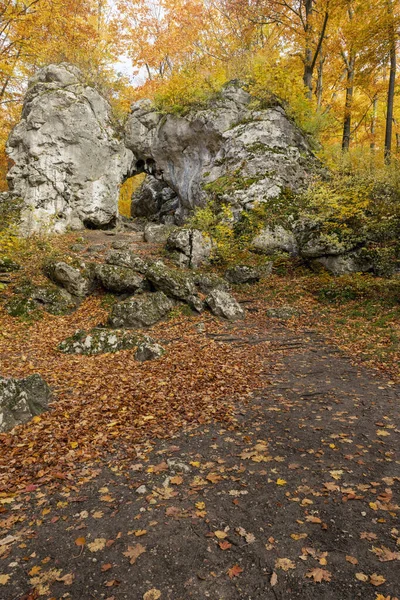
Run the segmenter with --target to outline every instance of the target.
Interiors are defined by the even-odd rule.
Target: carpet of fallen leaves
[[[114,452],[123,453],[126,459],[134,457],[136,445],[155,438],[168,436],[183,425],[203,423],[212,418],[227,420],[233,417],[235,399],[245,397],[260,384],[264,358],[259,348],[243,347],[233,348],[208,337],[207,332],[218,334],[225,325],[209,315],[204,315],[205,333],[198,333],[195,327],[200,317],[178,317],[152,328],[152,336],[166,345],[167,353],[161,360],[141,364],[134,360],[134,350],[89,357],[63,354],[56,350],[58,343],[78,329],[88,329],[104,321],[107,314],[98,298],[90,298],[74,314],[63,317],[47,316],[29,326],[2,314],[1,322],[0,349],[2,376],[22,377],[39,372],[53,389],[54,399],[51,411],[33,419],[30,423],[0,436],[0,490],[9,491],[34,482],[44,483],[51,478],[64,478],[80,464],[84,464]]]

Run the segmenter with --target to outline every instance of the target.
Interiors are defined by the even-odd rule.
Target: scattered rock
[[[176,254],[175,260],[180,266],[192,268],[198,268],[201,264],[209,262],[213,248],[213,244],[210,236],[198,230],[181,228],[171,233],[167,239],[166,248],[167,250]]]
[[[89,331],[78,330],[71,336],[61,342],[58,346],[58,350],[64,353],[71,354],[93,355],[107,353],[114,353],[123,350],[131,349],[137,346],[141,341],[143,337],[135,335],[130,332],[118,330],[111,331],[103,328],[95,328]]]
[[[239,265],[231,268],[226,271],[224,276],[226,280],[233,284],[255,283],[259,281],[260,277],[259,271],[255,268],[243,265]]]
[[[341,256],[326,256],[315,259],[315,262],[321,264],[326,269],[336,276],[359,272],[366,272],[371,270],[372,266],[370,261],[361,258],[359,253],[351,253]]]
[[[200,313],[204,308],[204,304],[197,292],[195,282],[193,277],[178,270],[169,268],[161,261],[157,261],[150,266],[147,272],[147,278],[152,283],[155,288],[176,299],[184,301],[192,308]]]
[[[82,73],[74,66],[64,63],[49,65],[41,69],[30,79],[24,102],[21,120],[12,131],[7,142],[7,152],[13,164],[7,176],[11,191],[23,200],[21,215],[21,230],[25,235],[41,230],[61,232],[71,229],[112,227],[117,219],[120,183],[128,172],[133,159],[132,151],[126,149],[115,133],[109,103],[93,88],[88,86]]]
[[[273,254],[276,252],[286,252],[296,256],[299,251],[298,245],[295,236],[293,232],[278,225],[273,228],[267,227],[260,232],[252,241],[252,248],[257,252],[268,254]]]
[[[22,379],[6,378],[0,377],[0,434],[10,430],[17,425],[25,423],[35,416],[39,415],[47,410],[51,395],[50,389],[40,375],[35,374]]]
[[[201,293],[208,295],[212,290],[216,289],[224,291],[229,291],[230,287],[227,281],[216,275],[212,273],[199,273],[194,276],[194,281]]]
[[[111,247],[114,249],[119,250],[126,249],[129,247],[130,243],[128,240],[123,240],[119,239],[121,240],[116,240],[112,242]]]
[[[167,461],[168,469],[175,473],[190,473],[191,471],[191,467],[178,458],[174,459],[175,458],[171,458],[167,459]]]
[[[173,228],[169,225],[152,223],[148,223],[145,227],[144,232],[144,238],[146,242],[151,243],[161,243],[166,242]]]
[[[44,269],[46,275],[55,283],[63,287],[71,294],[78,297],[83,297],[88,295],[92,291],[94,283],[94,277],[89,273],[82,273],[79,269],[61,261],[52,261],[47,263]]]
[[[141,258],[135,255],[132,251],[128,250],[123,250],[117,251],[112,249],[106,256],[105,262],[108,264],[113,265],[129,268],[142,274],[146,274],[148,267],[148,263]]]
[[[114,328],[130,328],[135,329],[149,327],[164,318],[174,306],[174,302],[160,291],[155,293],[149,293],[133,298],[128,299],[114,305],[107,323]]]
[[[97,265],[95,271],[96,275],[104,289],[111,292],[119,294],[126,293],[134,293],[140,290],[148,289],[148,286],[145,277],[129,268],[115,265],[105,264]]]
[[[214,315],[233,321],[244,318],[245,314],[244,311],[236,300],[231,295],[224,291],[220,290],[213,290],[206,299],[207,304]]]
[[[267,309],[266,313],[269,318],[274,318],[282,320],[288,320],[292,318],[300,315],[300,311],[294,307],[286,306],[280,307]]]
[[[149,338],[140,342],[136,351],[135,355],[135,359],[141,362],[152,360],[159,358],[166,352],[163,347]]]
[[[154,177],[148,174],[138,189],[133,192],[131,206],[131,213],[132,217],[145,217],[154,221],[164,223],[175,223],[175,219],[174,215],[179,206],[179,201],[176,194],[165,182]]]

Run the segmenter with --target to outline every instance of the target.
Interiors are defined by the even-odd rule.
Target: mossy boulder
[[[75,267],[65,262],[56,260],[49,260],[44,266],[44,274],[56,284],[62,287],[75,297],[84,297],[90,294],[94,287],[95,278],[94,267],[89,265],[82,268]]]
[[[199,312],[204,309],[204,304],[197,291],[196,287],[195,280],[191,274],[187,274],[177,269],[168,268],[162,261],[157,261],[150,266],[147,272],[147,278],[156,289],[161,291],[173,298],[187,303],[190,307]]]
[[[73,335],[62,341],[58,346],[58,350],[64,353],[71,354],[93,355],[107,353],[114,353],[123,350],[135,348],[144,338],[128,331],[118,330],[112,330],[101,328],[94,328],[90,331],[80,330],[76,331]]]
[[[42,413],[47,410],[51,395],[49,387],[39,374],[35,374],[22,379],[6,378],[0,377],[0,433],[8,431],[17,425],[25,423],[33,417]]]
[[[107,323],[111,328],[125,328],[136,329],[150,327],[165,317],[174,306],[174,302],[160,291],[155,293],[146,293],[136,297],[117,303],[113,307]]]
[[[23,285],[15,289],[15,295],[6,303],[5,308],[8,313],[14,317],[26,318],[40,315],[40,310],[42,309],[51,314],[56,315],[64,315],[73,312],[79,305],[79,298],[73,296],[64,289],[51,284],[46,286],[40,286],[36,287],[28,285]]]
[[[13,272],[17,271],[21,269],[21,266],[10,258],[6,256],[2,256],[4,257],[0,257],[0,273],[4,273]]]
[[[140,257],[135,255],[132,251],[125,249],[121,250],[111,250],[106,256],[105,263],[110,265],[114,265],[131,269],[141,274],[145,274],[148,268],[148,262]]]
[[[102,287],[108,291],[119,294],[126,293],[134,293],[140,290],[148,289],[148,285],[144,276],[134,271],[130,268],[114,265],[104,264],[96,266],[96,275],[102,286]]]

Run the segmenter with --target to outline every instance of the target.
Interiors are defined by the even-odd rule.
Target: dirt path
[[[313,331],[293,333],[280,324],[266,332],[230,335],[229,328],[218,339],[229,344],[256,344],[268,337],[275,351],[276,367],[269,386],[247,405],[238,406],[237,425],[228,430],[218,425],[201,427],[158,444],[145,461],[140,455],[127,472],[105,465],[98,476],[79,488],[48,497],[40,489],[27,494],[28,502],[5,513],[5,520],[17,515],[21,520],[5,533],[15,539],[0,539],[0,599],[5,600],[44,598],[131,600],[181,600],[188,599],[237,600],[252,599],[391,600],[400,595],[399,456],[399,390],[374,374],[355,366],[335,348],[326,346]]]

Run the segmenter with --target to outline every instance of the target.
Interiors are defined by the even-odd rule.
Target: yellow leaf
[[[32,422],[37,423],[41,422],[42,418],[39,416],[34,416],[32,420]]]
[[[218,539],[225,539],[227,537],[227,533],[223,531],[215,531],[214,534]]]
[[[197,509],[202,510],[204,510],[206,506],[204,502],[197,502],[195,505]]]
[[[72,442],[70,442],[70,446],[72,449],[76,449],[78,446],[78,442],[74,441]]]
[[[0,575],[0,585],[6,585],[10,578],[10,575],[6,574],[2,575]]]
[[[143,596],[143,600],[158,600],[160,597],[161,599],[161,591],[155,588],[153,588],[145,593]]]
[[[88,547],[91,552],[96,552],[105,548],[107,539],[103,538],[96,538],[94,541],[88,544]]]
[[[281,486],[286,485],[287,481],[283,479],[279,478],[278,478],[276,482],[277,485]]]
[[[199,468],[201,464],[199,461],[191,461],[190,464],[195,467]]]
[[[297,541],[303,539],[307,537],[307,534],[305,533],[301,533],[297,534],[291,534],[291,538]]]
[[[134,531],[134,535],[137,537],[139,537],[145,535],[147,532],[148,531],[144,529],[142,530],[138,530]]]
[[[33,577],[34,576],[38,574],[41,570],[41,567],[39,566],[34,566],[29,572],[28,574]]]

